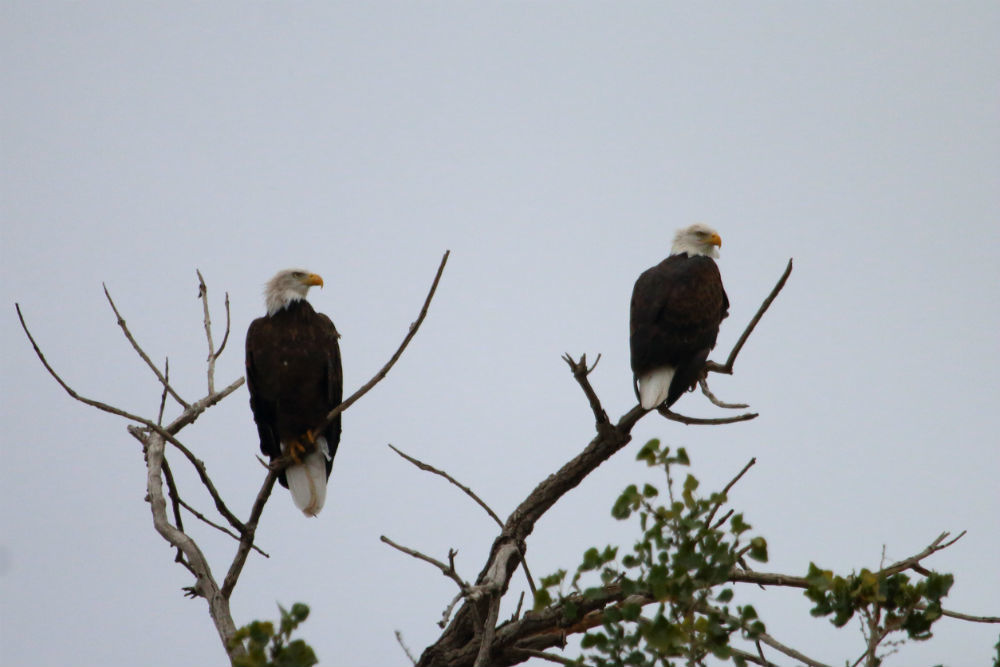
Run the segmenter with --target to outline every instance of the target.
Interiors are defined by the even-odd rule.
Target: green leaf
[[[620,520],[628,518],[634,510],[638,508],[639,504],[640,498],[636,485],[629,485],[622,493],[616,501],[612,509],[612,516]]]
[[[641,605],[634,603],[628,603],[622,605],[621,609],[623,620],[633,622],[637,620],[641,612]]]
[[[651,439],[640,449],[637,455],[637,460],[646,462],[650,466],[655,465],[657,456],[659,452],[660,442],[658,439]]]
[[[768,558],[767,545],[766,540],[762,537],[756,537],[751,540],[748,555],[755,560],[762,562],[767,562]]]
[[[643,635],[647,642],[653,647],[666,654],[675,649],[680,645],[684,638],[684,634],[681,630],[671,623],[661,614],[657,614],[656,618],[650,623],[644,626],[643,631]]]
[[[537,611],[544,609],[552,604],[552,597],[546,588],[540,588],[536,590],[534,597],[534,610]]]
[[[318,660],[312,648],[307,645],[303,640],[295,640],[281,650],[280,654],[276,656],[273,661],[273,667],[311,667],[317,664]]]

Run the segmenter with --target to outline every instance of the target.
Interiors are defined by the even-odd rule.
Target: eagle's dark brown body
[[[641,274],[634,286],[630,311],[630,333],[631,367],[636,378],[663,367],[675,368],[666,401],[668,407],[697,383],[709,353],[716,343],[720,323],[728,314],[729,301],[723,287],[720,272],[714,260],[706,256],[692,256],[683,253],[673,255]]]
[[[295,301],[271,315],[255,319],[248,329],[246,341],[246,374],[251,407],[259,434],[261,451],[273,460],[282,454],[282,442],[302,440],[305,434],[321,424],[329,411],[341,403],[343,380],[337,330],[328,316],[316,312],[305,299]],[[329,477],[341,433],[341,420],[339,414],[324,431],[312,435],[326,437],[330,455],[326,462],[326,472]],[[278,480],[288,487],[283,471]]]

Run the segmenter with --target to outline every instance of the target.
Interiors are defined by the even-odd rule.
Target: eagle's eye
[[[303,272],[299,271],[294,271],[293,273],[292,271],[292,276],[297,279],[302,279],[305,275]]]

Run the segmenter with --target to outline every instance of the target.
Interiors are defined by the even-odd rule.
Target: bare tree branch
[[[473,667],[487,667],[490,663],[490,655],[496,631],[496,625],[498,620],[501,597],[499,594],[491,597],[489,604],[489,608],[482,635],[477,656],[475,661]]]
[[[409,330],[399,347],[386,364],[365,384],[339,405],[329,412],[324,422],[313,431],[321,433],[335,418],[368,392],[383,379],[398,360],[407,346],[419,329],[427,314],[429,307],[437,288],[450,253],[449,249],[444,253],[431,286],[416,320],[410,325]]]
[[[755,654],[744,651],[734,647],[730,647],[730,649],[734,655],[738,656],[749,662],[767,667],[779,667],[778,665],[767,660],[763,655],[759,642],[757,642],[758,653]]]
[[[706,362],[706,370],[731,375],[736,358],[752,332],[785,284],[793,268],[793,260],[790,258],[782,275],[770,293],[765,299],[731,351],[724,366],[712,361]]]
[[[225,299],[224,304],[226,316],[226,327],[223,339],[218,349],[214,355],[215,359],[219,358],[223,352],[229,339],[231,325],[230,302],[228,292],[225,292]]]
[[[182,499],[177,499],[178,504],[202,522],[229,536],[235,540],[240,541],[241,537],[227,528],[208,519],[204,514],[197,510],[188,503]],[[266,558],[271,558],[268,554],[255,545],[249,546]],[[179,522],[179,516],[175,523],[179,529],[183,530],[183,526]]]
[[[751,420],[759,416],[759,413],[746,413],[738,416],[719,418],[698,418],[690,417],[676,413],[665,407],[660,407],[657,410],[661,415],[670,420],[679,422],[688,425],[722,425]]]
[[[446,472],[438,469],[415,458],[403,452],[390,443],[388,446],[390,448],[400,456],[421,470],[435,474],[443,477],[461,490],[472,499],[502,528],[503,523],[493,510],[467,486],[459,482]]]
[[[49,373],[66,392],[74,399],[102,411],[145,425],[152,425],[151,421],[97,400],[87,398],[79,394],[68,385],[51,367],[28,329],[20,309],[19,304],[15,303],[15,307],[23,330],[31,343],[38,358]]]
[[[942,609],[942,615],[961,620],[982,623],[988,623],[995,624],[1000,623],[1000,617],[992,616],[975,616]]]
[[[470,589],[469,584],[462,579],[455,570],[453,560],[451,565],[445,565],[444,563],[422,553],[404,546],[400,545],[383,535],[379,537],[381,541],[398,550],[417,559],[422,560],[435,566],[447,577],[453,580],[458,586],[463,593]],[[450,549],[449,554],[449,560],[453,559],[454,552]]]
[[[724,402],[717,398],[708,386],[706,376],[702,376],[699,380],[700,387],[704,395],[715,405],[722,408],[731,409],[744,409],[749,407],[749,404],[739,403],[730,403]]]
[[[207,360],[207,378],[208,394],[214,393],[214,370],[217,357],[214,350],[214,343],[211,330],[211,321],[208,301],[207,296],[207,287],[200,270],[196,270],[199,282],[199,297],[203,303],[204,320],[203,322],[207,340],[208,351]]]
[[[212,575],[209,564],[198,546],[188,535],[171,524],[166,515],[166,504],[162,489],[162,465],[165,441],[159,433],[152,433],[147,440],[147,489],[155,528],[168,542],[183,552],[196,576],[196,591],[209,603],[210,613],[227,655],[232,659],[246,653],[241,645],[230,646],[231,641],[236,632],[229,607],[228,599],[223,596]]]
[[[705,535],[712,525],[716,513],[728,499],[728,493],[732,488],[756,462],[756,458],[754,456],[741,470],[740,472],[729,481],[722,491],[718,500],[713,506],[704,523],[705,526],[698,536],[698,541]]]
[[[215,486],[207,471],[205,464],[199,459],[182,443],[171,433],[171,427],[164,428],[157,425],[149,424],[146,431],[132,427],[128,431],[141,442],[145,443],[149,432],[155,432],[165,440],[169,442],[185,456],[195,469],[201,481],[212,498],[219,513],[236,529],[242,532],[244,525],[227,506]]]
[[[396,630],[394,634],[399,644],[409,660],[410,660],[411,664],[416,664],[416,661],[409,649],[404,642],[401,631]]]
[[[177,394],[170,385],[166,376],[162,374],[149,357],[133,337],[110,294],[108,288],[102,283],[106,298],[112,309],[117,319],[117,323],[122,330],[125,336],[136,352],[140,357],[153,372],[164,387],[164,391],[170,394],[180,405],[184,410],[191,406]]]
[[[949,536],[949,532],[943,532],[929,545],[923,551],[908,558],[897,562],[879,571],[880,575],[887,575],[911,569],[921,561],[936,552],[949,547],[955,543],[965,535],[967,531],[963,531],[953,539],[943,544],[944,540]]]
[[[164,413],[166,401],[169,389],[169,357],[165,357],[165,361],[164,376],[166,380],[163,391],[161,394],[157,419],[156,424],[161,426]]]
[[[570,355],[567,353],[561,357],[569,366],[575,378],[580,385],[589,402],[599,428],[610,425],[610,420],[594,390],[587,378],[596,366],[600,359],[600,354],[592,367],[587,367],[586,354],[581,355],[579,362],[574,361]]]
[[[278,475],[270,471],[265,478],[252,507],[250,516],[241,531],[240,545],[224,581],[221,591],[224,598],[229,599],[241,573],[247,557],[251,548],[255,548],[253,544],[259,520],[265,505],[272,491]]]
[[[191,572],[196,580],[195,585],[186,589],[189,595],[204,597],[208,603],[210,614],[227,653],[232,659],[246,653],[241,644],[229,645],[236,631],[229,608],[229,600],[251,549],[267,557],[254,543],[257,526],[278,475],[272,471],[267,474],[252,506],[249,518],[244,524],[228,509],[202,462],[175,435],[196,420],[200,414],[238,389],[246,381],[241,377],[221,391],[215,391],[214,373],[215,363],[228,343],[231,327],[229,295],[225,297],[226,331],[217,351],[214,347],[206,284],[200,271],[196,271],[204,316],[204,326],[208,348],[207,363],[208,395],[190,405],[174,391],[169,380],[169,359],[165,363],[165,372],[161,373],[132,335],[106,287],[105,295],[126,338],[163,386],[156,422],[102,402],[82,396],[66,383],[48,362],[27,326],[19,304],[15,304],[19,321],[38,358],[47,371],[72,398],[99,410],[120,416],[134,423],[127,431],[142,443],[147,463],[147,499],[151,506],[155,530],[177,551],[176,560]],[[222,587],[218,586],[207,561],[196,542],[184,531],[181,507],[201,521],[240,542]],[[172,472],[165,458],[166,443],[170,443],[188,459],[215,503],[216,509],[237,532],[232,531],[212,521],[181,498]],[[403,342],[389,361],[370,382],[329,414],[330,421],[379,382],[399,358],[425,318],[449,255],[446,251],[418,317]],[[183,412],[164,427],[163,420],[166,398],[169,393],[182,406]],[[459,578],[462,595],[477,598],[484,594],[481,587],[471,587]],[[167,482],[174,523],[167,517],[167,502],[163,490],[163,479]],[[454,570],[454,551],[449,556]]]

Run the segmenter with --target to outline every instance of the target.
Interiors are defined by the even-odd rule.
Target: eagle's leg
[[[306,452],[306,448],[298,438],[288,440],[286,448],[286,452],[296,464],[302,463],[300,456]],[[308,437],[308,431],[307,433],[307,439]]]

